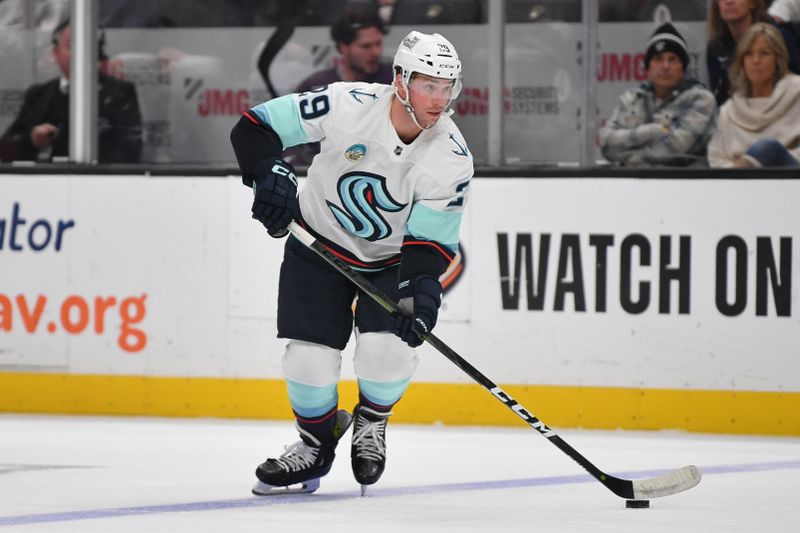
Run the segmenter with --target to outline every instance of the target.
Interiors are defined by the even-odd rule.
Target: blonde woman
[[[735,53],[730,72],[733,92],[733,96],[721,107],[717,128],[707,149],[710,167],[800,167],[800,77],[788,71],[788,54],[780,32],[772,24],[758,23],[750,27],[742,37]]]
[[[737,46],[745,32],[754,24],[760,22],[774,23],[767,14],[764,0],[713,0],[709,1],[708,29],[709,41],[707,45],[706,58],[709,80],[709,87],[720,106],[729,98],[731,91],[728,71]],[[788,64],[791,71],[800,74],[800,53],[795,35],[786,24],[777,24],[789,54]]]

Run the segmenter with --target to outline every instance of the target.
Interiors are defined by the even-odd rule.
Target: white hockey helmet
[[[407,84],[413,72],[424,74],[432,77],[461,80],[461,62],[453,45],[446,38],[439,34],[426,34],[416,31],[411,31],[402,41],[394,57],[393,66],[395,70],[399,67],[402,71],[403,81]]]
[[[458,96],[462,87],[461,72],[462,68],[460,60],[454,46],[444,37],[440,34],[426,34],[416,31],[411,31],[401,42],[394,57],[393,66],[394,73],[400,72],[402,85],[407,96],[403,101],[416,123],[416,118],[408,100],[408,87],[413,74],[417,73],[437,78],[450,79],[454,81],[450,99],[450,104]]]

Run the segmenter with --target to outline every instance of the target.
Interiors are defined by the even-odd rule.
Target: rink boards
[[[549,425],[641,429],[671,428],[723,433],[800,434],[800,376],[798,369],[798,216],[792,202],[800,194],[800,180],[675,180],[616,178],[473,179],[462,231],[467,268],[445,299],[437,335]],[[0,411],[282,418],[290,414],[280,370],[283,342],[275,338],[275,306],[282,241],[272,240],[249,216],[249,191],[234,177],[62,176],[0,176]],[[461,424],[518,424],[516,417],[439,354],[425,346],[413,385],[397,410],[397,421]],[[344,355],[341,403],[344,408],[355,402],[350,344]]]

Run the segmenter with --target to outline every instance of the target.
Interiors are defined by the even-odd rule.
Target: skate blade
[[[315,492],[320,487],[320,480],[317,478],[293,485],[289,486],[276,486],[266,484],[258,480],[252,489],[252,493],[257,496],[278,496],[294,494],[307,494]]]
[[[367,489],[369,485],[362,484],[360,485],[361,489],[361,495],[362,497],[366,496]]]

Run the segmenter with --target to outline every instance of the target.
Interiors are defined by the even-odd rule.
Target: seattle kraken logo
[[[337,206],[329,201],[326,202],[339,223],[347,230],[353,234],[371,241],[381,240],[391,235],[392,231],[380,211],[397,212],[403,209],[407,204],[402,204],[393,199],[387,190],[385,177],[365,172],[351,172],[343,175],[338,181],[338,192],[343,208]]]

